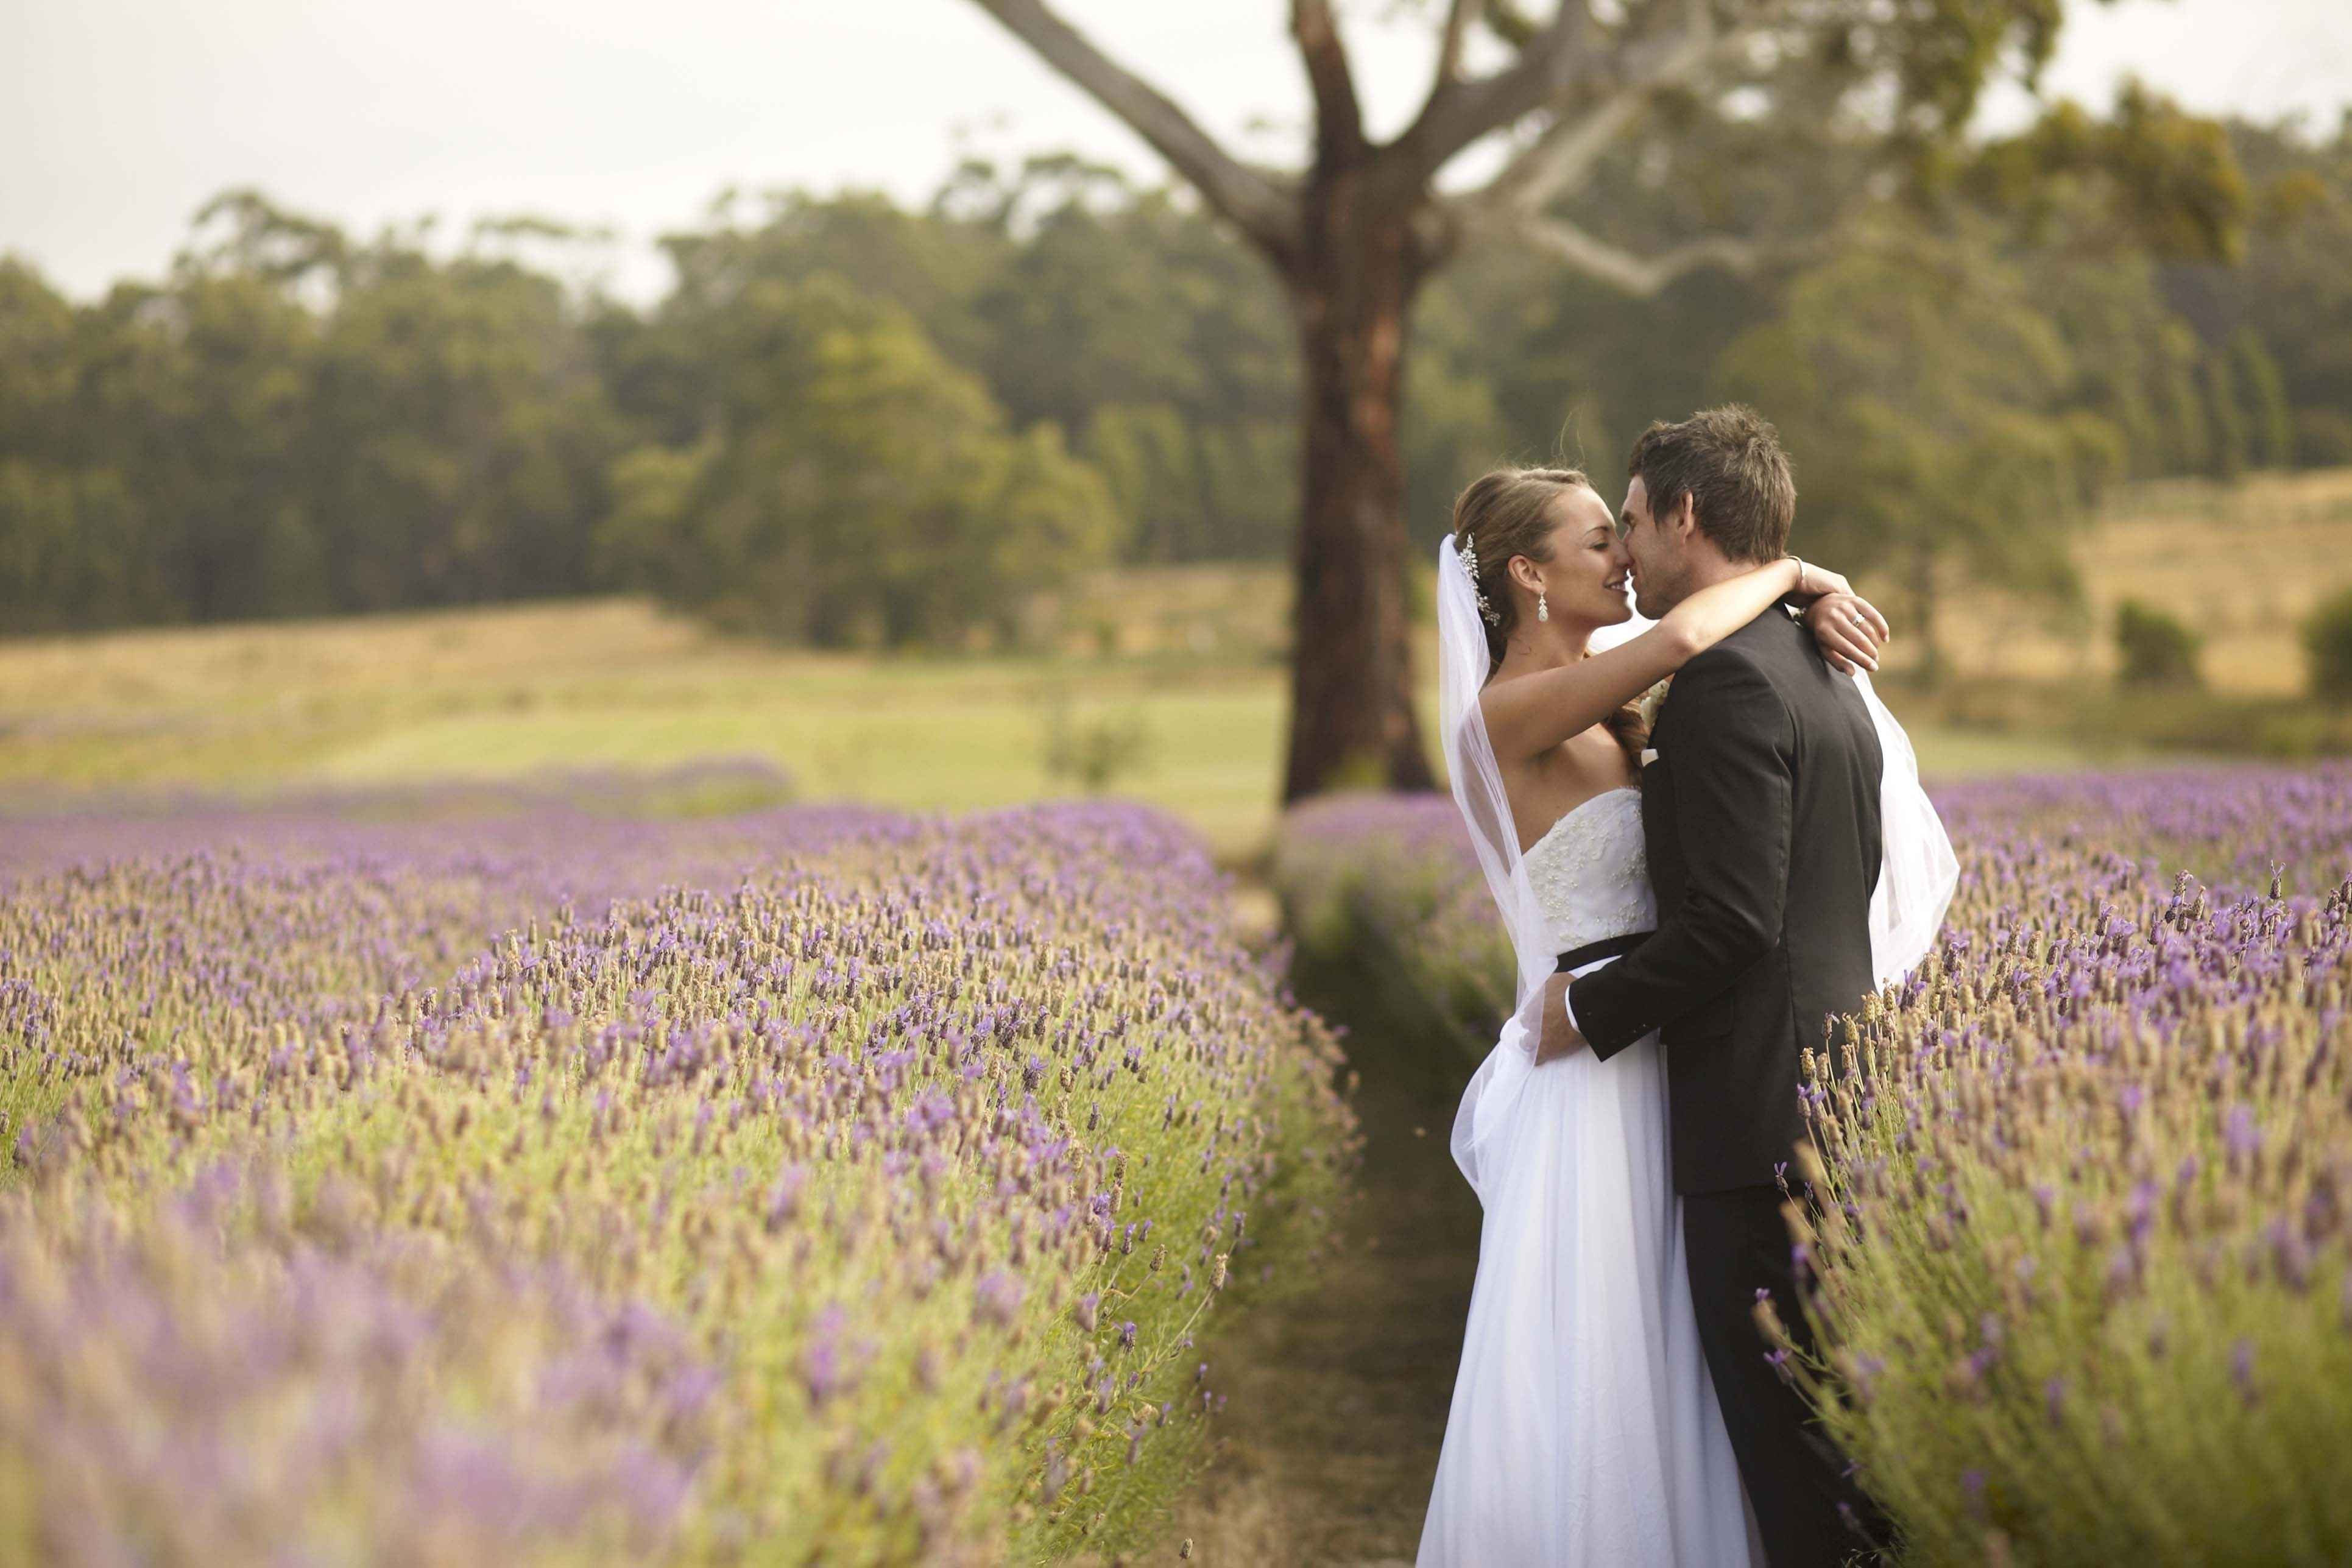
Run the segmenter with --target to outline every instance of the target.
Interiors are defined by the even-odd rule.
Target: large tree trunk
[[[1307,195],[1302,250],[1286,279],[1300,327],[1303,363],[1303,506],[1296,543],[1292,700],[1283,798],[1286,804],[1329,788],[1355,784],[1424,790],[1434,785],[1415,715],[1406,595],[1405,479],[1399,437],[1406,322],[1412,297],[1426,268],[1402,217],[1361,221],[1350,211],[1363,203],[1362,181],[1351,172],[1315,181]]]

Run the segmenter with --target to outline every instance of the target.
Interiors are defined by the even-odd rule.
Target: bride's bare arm
[[[1529,758],[1601,721],[1622,706],[1799,588],[1820,594],[1851,592],[1843,576],[1786,557],[1694,593],[1641,636],[1577,663],[1493,681],[1481,694],[1482,713],[1497,759]]]

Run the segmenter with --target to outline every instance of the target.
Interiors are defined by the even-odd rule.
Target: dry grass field
[[[1108,789],[1180,812],[1230,858],[1246,859],[1266,842],[1283,725],[1286,574],[1270,563],[1106,573],[1053,620],[1052,652],[883,658],[797,652],[721,637],[642,602],[621,599],[0,642],[0,789],[194,787],[229,791],[518,776],[575,767],[647,771],[719,758],[759,759],[784,769],[804,798],[854,797],[920,808],[965,808],[1078,793],[1080,781],[1048,769],[1048,730],[1127,727],[1138,748]],[[2146,598],[2208,629],[2207,670],[2215,686],[2252,693],[2294,690],[2302,674],[2293,624],[2318,595],[2352,581],[2352,471],[2253,479],[2236,488],[2168,484],[2129,491],[2081,546],[2087,605],[2071,616],[1971,593],[1944,607],[1948,641],[1963,674],[2104,683],[2113,664],[2112,606],[2126,595]],[[1943,777],[2117,758],[2049,733],[2000,732],[1916,725],[1926,767]]]
[[[2222,755],[2295,756],[2342,749],[2352,737],[2352,720],[2307,701],[2301,622],[2323,598],[2352,587],[2352,468],[2250,476],[2231,485],[2192,479],[2122,487],[2074,542],[2080,597],[2063,604],[1958,583],[1937,607],[1937,632],[1952,679],[1931,694],[1913,683],[1924,638],[1902,637],[1890,651],[1888,692],[1919,738],[1927,767],[1943,778],[2092,759],[2108,766],[2186,745]],[[1269,565],[1194,568],[1166,585],[1108,574],[1090,601],[1092,622],[1119,628],[1102,647],[1167,652],[1182,649],[1185,637],[1277,662],[1286,646],[1287,574]],[[2178,617],[2203,639],[2199,664],[2208,690],[2185,701],[2177,691],[2118,690],[2117,609],[2134,599]],[[1864,585],[1904,622],[1913,610],[1895,584],[1864,574]],[[1431,599],[1430,569],[1417,554],[1414,564],[1423,605]],[[1196,618],[1217,605],[1213,638]]]
[[[2118,605],[2135,599],[2179,616],[2205,638],[2201,668],[2211,689],[2250,696],[2291,696],[2304,689],[2305,664],[2297,626],[2320,599],[2352,585],[2352,468],[2256,474],[2231,484],[2193,479],[2149,482],[2117,489],[2073,550],[2083,596],[2070,606],[1958,583],[1937,610],[1944,648],[1961,678],[2107,683],[2118,666],[2114,633]],[[1278,658],[1286,646],[1287,574],[1276,564],[1168,568],[1146,574],[1107,574],[1094,584],[1065,640],[1067,651],[1181,652],[1192,645]],[[1900,616],[1906,601],[1895,585],[1865,579],[1864,585]],[[1906,670],[1918,644],[1897,642],[1890,668]],[[1416,555],[1413,569],[1425,583],[1429,567]]]
[[[1964,589],[1938,609],[1949,654],[1962,674],[2048,681],[2110,680],[2117,665],[2114,632],[2117,605],[2134,598],[2179,616],[2206,638],[2200,668],[2215,690],[2255,696],[2288,696],[2304,689],[2305,666],[2296,630],[2300,621],[2320,599],[2352,584],[2352,468],[2291,474],[2259,474],[2228,486],[2192,479],[2132,486],[2118,493],[2074,551],[2084,602],[2071,613],[1996,594]]]
[[[1046,734],[1057,705],[1075,728],[1127,727],[1140,740],[1133,763],[1110,779],[1109,791],[1161,805],[1188,818],[1230,859],[1253,857],[1272,828],[1285,676],[1266,658],[1169,653],[886,658],[780,650],[719,637],[638,601],[605,600],[318,622],[159,631],[0,644],[0,790],[196,788],[229,792],[520,776],[572,769],[656,770],[709,759],[760,759],[785,770],[803,798],[849,797],[920,808],[962,809],[1080,793],[1079,781],[1048,772]],[[1949,773],[2011,770],[2049,759],[2038,741],[1923,734],[1932,763]]]
[[[1176,808],[1236,852],[1270,823],[1280,673],[1269,665],[1187,655],[877,658],[781,650],[718,637],[642,602],[616,599],[320,621],[168,630],[0,643],[0,789],[199,788],[229,792],[514,776],[572,769],[654,770],[716,758],[761,759],[783,769],[804,798],[854,797],[914,807],[967,808],[1079,792],[1078,782],[1048,775],[1045,738],[1055,708],[1077,729],[1116,721],[1139,726],[1141,752],[1112,788]]]

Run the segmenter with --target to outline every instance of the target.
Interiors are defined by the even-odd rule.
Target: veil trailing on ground
[[[1516,995],[1493,1054],[1481,1068],[1457,1114],[1452,1142],[1456,1162],[1483,1199],[1486,1134],[1500,1120],[1531,1066],[1539,1034],[1543,991],[1557,963],[1549,924],[1525,868],[1517,831],[1478,700],[1492,664],[1475,586],[1449,535],[1438,545],[1439,732],[1453,794],[1465,820],[1483,874],[1511,941],[1516,961]],[[1919,782],[1915,753],[1905,732],[1877,697],[1866,675],[1855,680],[1876,730],[1884,756],[1881,795],[1883,865],[1869,912],[1874,978],[1882,986],[1906,974],[1931,948],[1957,882],[1957,861],[1945,828]],[[1638,635],[1652,623],[1638,618],[1596,636],[1595,651]]]

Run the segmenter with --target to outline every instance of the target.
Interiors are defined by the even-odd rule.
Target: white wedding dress
[[[1450,537],[1438,544],[1438,727],[1453,793],[1516,960],[1516,1003],[1461,1100],[1451,1151],[1484,1205],[1478,1268],[1449,1419],[1419,1552],[1420,1568],[1734,1568],[1762,1560],[1696,1331],[1678,1202],[1671,1186],[1665,1068],[1654,1034],[1604,1062],[1583,1051],[1535,1066],[1544,995],[1559,953],[1657,925],[1637,790],[1613,789],[1567,812],[1524,852],[1478,698],[1493,669],[1475,584]],[[1884,986],[1906,976],[1933,946],[1958,874],[1949,838],[1922,786],[1910,742],[1864,676],[1854,681],[1880,740],[1882,862],[1868,916],[1874,984]],[[1642,633],[1639,618],[1594,637],[1594,649]]]
[[[1584,1051],[1536,1066],[1524,1036],[1507,1032],[1479,1068],[1458,1110],[1453,1148],[1484,1205],[1479,1258],[1459,1371],[1418,1557],[1420,1568],[1738,1568],[1752,1558],[1740,1480],[1697,1338],[1685,1263],[1679,1203],[1671,1187],[1664,1067],[1654,1035],[1604,1062]],[[1647,871],[1638,791],[1626,787],[1589,799],[1562,816],[1523,857],[1553,952],[1655,927],[1657,915]]]

